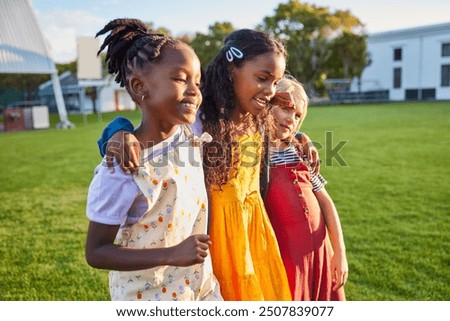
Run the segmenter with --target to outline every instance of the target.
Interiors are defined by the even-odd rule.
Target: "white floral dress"
[[[143,152],[143,164],[138,175],[132,177],[134,189],[129,198],[134,194],[134,198],[127,211],[125,220],[121,225],[117,237],[117,245],[140,249],[171,247],[181,242],[193,234],[206,234],[208,219],[208,204],[200,153],[200,148],[193,143],[193,138],[180,128],[175,134],[162,142]],[[111,271],[109,277],[111,300],[222,300],[218,283],[213,273],[209,254],[204,263],[187,267],[161,266],[145,270],[133,271]],[[91,215],[93,220],[98,215]],[[128,189],[124,194],[130,194]],[[126,185],[133,185],[128,181]]]

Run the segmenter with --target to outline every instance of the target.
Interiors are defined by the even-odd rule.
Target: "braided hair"
[[[204,130],[213,136],[213,144],[206,145],[204,149],[204,158],[207,185],[224,185],[231,179],[229,169],[236,166],[239,161],[239,154],[236,129],[232,119],[232,115],[236,105],[236,100],[234,87],[228,65],[232,64],[239,69],[244,63],[264,54],[271,53],[287,58],[286,50],[283,45],[264,32],[248,29],[242,29],[233,32],[225,38],[223,47],[208,66],[205,75],[205,81],[202,88],[203,102],[199,111]],[[267,113],[257,116],[251,115],[247,121],[249,126],[254,126],[261,132]],[[242,57],[236,57],[230,62],[226,56],[231,47],[236,48],[242,52]]]
[[[109,74],[116,74],[115,80],[121,87],[125,87],[131,95],[129,88],[128,80],[134,68],[142,68],[145,64],[154,62],[160,57],[162,48],[167,45],[175,48],[179,41],[161,34],[152,33],[150,29],[141,21],[137,19],[116,19],[111,21],[101,30],[96,35],[96,37],[110,32],[110,34],[106,37],[97,54],[98,55],[108,46],[106,57]]]

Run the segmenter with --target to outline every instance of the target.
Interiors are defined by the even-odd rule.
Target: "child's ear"
[[[139,77],[135,76],[131,76],[129,82],[130,90],[132,93],[134,97],[139,97],[139,99],[144,95],[148,94],[147,93],[145,90],[144,85],[142,81]]]

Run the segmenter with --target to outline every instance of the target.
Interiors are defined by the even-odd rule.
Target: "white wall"
[[[99,100],[102,106],[102,112],[111,112],[121,110],[136,110],[136,104],[132,100],[125,88],[120,87],[115,81],[111,81],[110,83],[101,89],[100,93]]]
[[[442,43],[450,43],[450,23],[448,24],[436,25],[375,34],[368,37],[368,52],[370,53],[372,62],[363,72],[362,76],[361,91],[380,90],[390,90],[390,100],[405,100],[405,89],[430,89],[434,88],[436,91],[436,99],[441,100],[445,100],[450,99],[450,87],[441,87],[441,64],[450,64],[450,57],[441,57]],[[401,88],[393,88],[393,69],[397,67],[402,68],[402,75]],[[394,49],[402,48],[402,59],[399,61],[394,61]],[[352,86],[352,91],[357,90],[356,82]]]

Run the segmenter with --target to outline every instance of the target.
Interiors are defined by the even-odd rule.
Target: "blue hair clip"
[[[239,59],[243,57],[243,55],[242,51],[241,51],[235,47],[231,47],[227,50],[226,55],[226,57],[229,62],[231,62],[234,60],[234,56],[235,57]]]

